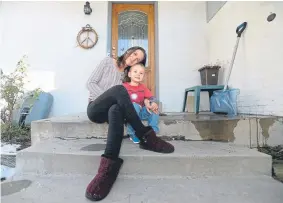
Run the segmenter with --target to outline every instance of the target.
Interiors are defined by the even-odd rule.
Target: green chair
[[[188,92],[194,92],[195,105],[194,109],[196,115],[197,114],[199,113],[200,97],[200,92],[204,91],[208,91],[209,93],[209,100],[215,90],[220,90],[224,89],[224,85],[199,85],[201,86],[196,86],[188,88],[185,89],[184,101],[183,106],[183,112],[185,112],[185,109],[187,100],[187,96]]]

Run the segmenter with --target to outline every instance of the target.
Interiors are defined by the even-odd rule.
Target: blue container
[[[238,113],[237,104],[237,100],[239,93],[240,95],[240,90],[238,89],[228,89],[226,90],[218,90],[213,92],[213,94],[210,99],[210,107],[212,112],[217,113],[222,113],[227,114],[231,116],[236,116]]]
[[[38,97],[39,98],[34,99],[32,93],[28,93],[26,97],[23,99],[22,104],[21,104],[19,109],[15,110],[13,113],[13,123],[15,123],[28,126],[32,124],[30,123],[37,120],[46,119],[49,115],[53,102],[53,97],[50,93],[42,92],[41,92]]]

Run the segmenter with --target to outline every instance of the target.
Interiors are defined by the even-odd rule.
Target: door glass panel
[[[148,18],[147,14],[144,13],[139,11],[126,11],[118,14],[118,46],[117,50],[118,52],[118,56],[120,56],[129,48],[135,46],[139,46],[145,49],[147,54],[148,52]],[[148,63],[148,59],[147,62],[146,67]]]

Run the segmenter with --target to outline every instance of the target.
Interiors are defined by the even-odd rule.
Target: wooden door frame
[[[138,8],[141,11],[148,13],[148,18],[150,22],[149,21],[148,34],[148,47],[147,60],[149,61],[148,65],[150,68],[149,70],[151,71],[150,78],[150,88],[153,94],[156,95],[156,70],[155,53],[156,49],[155,38],[155,4],[150,2],[135,3],[131,2],[117,3],[119,2],[114,2],[110,4],[111,10],[111,24],[110,33],[111,33],[110,54],[112,51],[112,47],[118,48],[118,41],[117,36],[114,36],[113,33],[118,33],[118,28],[116,28],[112,25],[117,24],[118,19],[113,16],[117,16],[117,12],[113,7],[114,5],[120,7],[118,8],[123,8],[124,6],[130,9],[132,8],[133,10]],[[152,7],[151,7],[148,12],[148,5],[152,5]],[[113,43],[116,42],[115,44]]]

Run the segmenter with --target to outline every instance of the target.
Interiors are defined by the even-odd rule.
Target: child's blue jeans
[[[141,120],[145,120],[148,121],[148,125],[152,127],[155,132],[158,133],[159,131],[158,122],[159,124],[159,114],[156,114],[152,112],[150,114],[147,110],[145,106],[143,107],[142,107],[138,104],[137,103],[133,103],[133,105],[135,109]],[[135,136],[135,131],[133,129],[131,125],[127,124],[127,133],[132,137],[134,136],[136,141],[137,140],[139,139]]]

